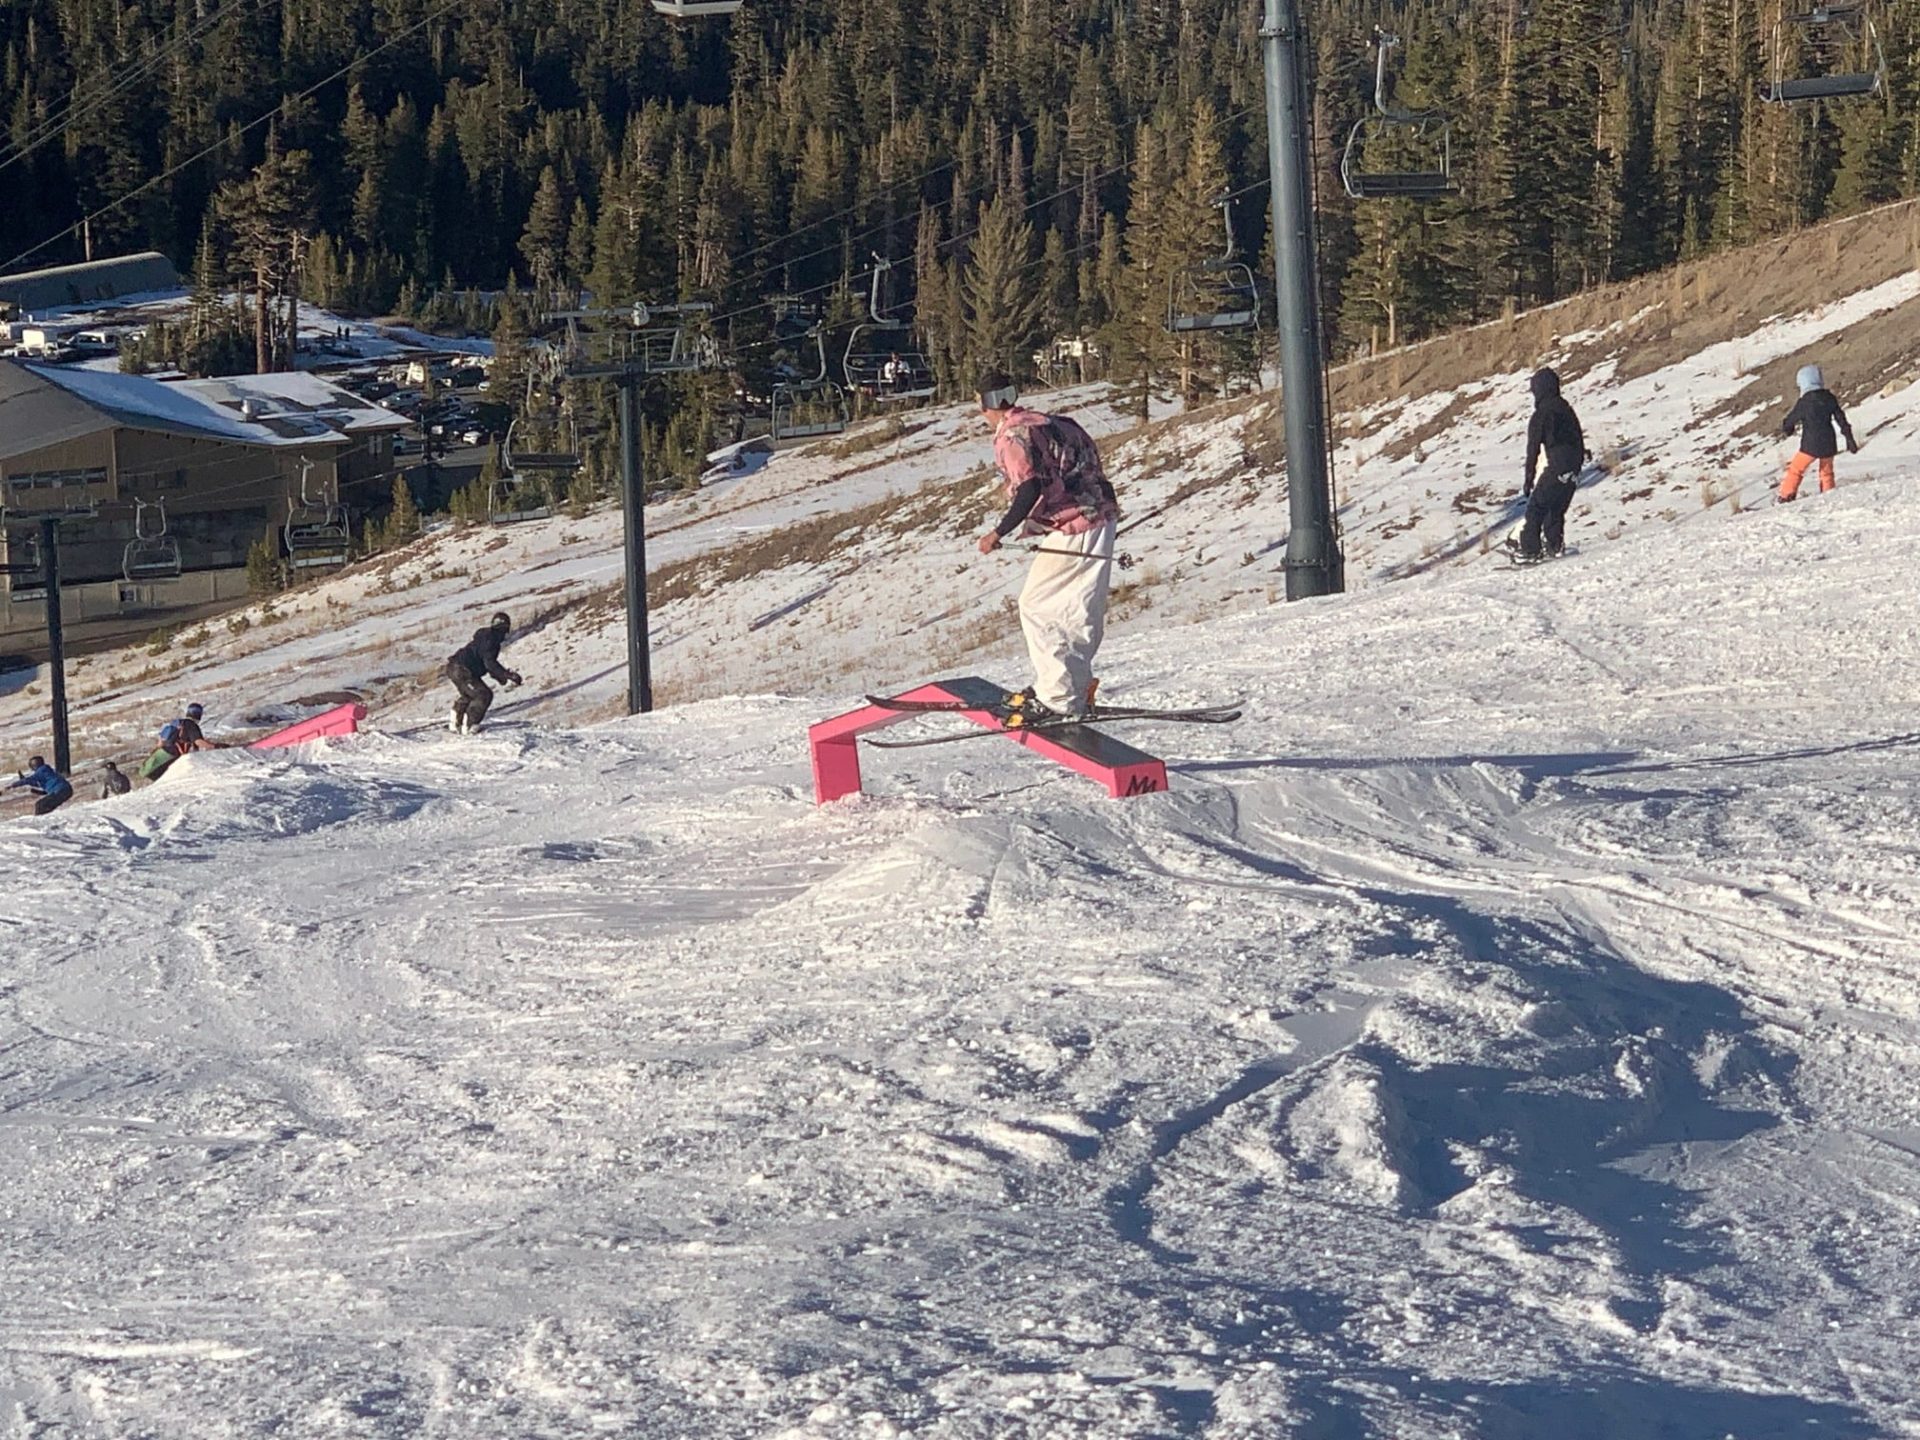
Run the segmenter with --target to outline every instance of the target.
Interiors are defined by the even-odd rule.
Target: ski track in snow
[[[735,695],[605,725],[559,728],[537,700],[477,737],[385,730],[289,756],[193,755],[159,787],[0,826],[0,1194],[0,1435],[994,1437],[1834,1437],[1920,1434],[1910,1379],[1920,1272],[1907,1243],[1920,1208],[1919,826],[1912,565],[1920,497],[1886,477],[1726,524],[1647,525],[1536,572],[1452,564],[1334,601],[1203,607],[1223,592],[1195,559],[1192,595],[1115,629],[1102,663],[1135,697],[1247,699],[1241,724],[1139,732],[1172,756],[1173,794],[1117,803],[1011,745],[868,753],[866,798],[812,805],[803,730],[838,700]],[[383,615],[207,666],[209,691],[243,707],[334,684],[357,675]],[[522,644],[531,689],[581,683],[609,662],[560,624]],[[874,562],[864,639],[884,650],[901,614],[947,597]],[[504,571],[413,618],[425,645],[528,585]],[[609,556],[546,552],[530,527],[506,537],[505,558],[589,580]],[[764,617],[807,592],[780,578],[713,601],[721,613]],[[1152,483],[1171,490],[1240,453],[1232,424]],[[1253,546],[1228,507],[1176,518],[1226,556]],[[1512,449],[1508,384],[1462,432]],[[905,464],[951,475],[963,428]],[[1018,651],[995,620],[984,668],[1011,675]],[[809,481],[759,514],[828,503]],[[491,537],[461,537],[455,552],[480,565]]]

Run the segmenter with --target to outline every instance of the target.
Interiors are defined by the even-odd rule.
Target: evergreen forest
[[[1177,385],[1192,396],[1228,390],[1256,364],[1256,336],[1171,336],[1163,322],[1192,274],[1232,243],[1272,306],[1259,0],[752,0],[727,17],[672,19],[635,0],[12,0],[1,11],[0,272],[159,248],[210,289],[252,294],[260,320],[246,363],[278,364],[266,317],[295,295],[350,313],[469,319],[524,335],[557,305],[703,298],[730,356],[773,345],[777,295],[820,305],[841,336],[866,312],[875,256],[888,259],[880,304],[916,324],[916,343],[950,394],[987,363]],[[1334,356],[1358,354],[1920,190],[1920,0],[1873,0],[1829,25],[1806,25],[1800,0],[1307,0],[1326,326]],[[1366,171],[1432,170],[1444,163],[1455,190],[1440,200],[1350,198],[1342,163]],[[1832,72],[1881,75],[1873,94],[1788,105],[1765,98],[1779,78]],[[1382,123],[1374,109],[1378,27],[1399,37],[1387,54],[1387,105],[1410,121]]]

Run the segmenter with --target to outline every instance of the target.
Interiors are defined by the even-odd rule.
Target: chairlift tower
[[[653,709],[647,612],[643,472],[640,454],[640,390],[652,377],[717,368],[720,356],[710,336],[695,333],[693,327],[713,310],[709,302],[687,302],[671,305],[635,304],[627,309],[594,309],[552,312],[544,318],[567,323],[567,349],[564,378],[609,381],[618,387],[628,641],[628,714],[645,714]],[[590,356],[580,325],[616,323],[624,328],[600,333],[605,353]]]
[[[1305,66],[1310,51],[1300,0],[1264,0],[1263,43],[1284,417],[1286,430],[1290,527],[1285,563],[1287,599],[1291,600],[1343,592],[1344,577],[1331,503],[1324,347],[1319,308],[1319,281],[1313,204]]]
[[[59,527],[62,522],[95,519],[99,514],[96,506],[89,504],[65,510],[37,513],[31,517],[38,525],[37,540],[29,538],[27,548],[30,558],[23,560],[15,558],[11,529],[17,522],[0,509],[0,528],[8,532],[8,559],[0,565],[0,576],[36,576],[44,587],[47,632],[51,723],[55,769],[64,776],[71,772],[71,750],[64,668],[64,643],[60,591],[59,558]]]

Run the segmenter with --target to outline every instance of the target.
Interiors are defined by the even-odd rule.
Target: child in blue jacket
[[[34,755],[29,758],[27,770],[4,789],[25,788],[38,792],[41,797],[34,806],[34,815],[45,815],[71,799],[73,794],[72,786],[66,778],[47,764],[42,756]]]

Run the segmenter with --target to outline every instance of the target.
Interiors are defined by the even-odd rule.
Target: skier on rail
[[[484,677],[491,676],[510,688],[522,684],[521,674],[501,666],[499,658],[501,648],[511,630],[511,619],[505,612],[496,612],[488,626],[476,632],[469,643],[450,657],[443,671],[459,693],[450,713],[449,729],[459,733],[471,733],[478,730],[494,698],[494,693],[484,682]]]
[[[1820,492],[1825,493],[1836,488],[1834,459],[1838,450],[1834,427],[1844,434],[1849,453],[1857,453],[1859,447],[1850,424],[1836,397],[1825,387],[1822,371],[1819,365],[1806,365],[1797,372],[1799,399],[1782,423],[1782,433],[1789,433],[1798,427],[1801,433],[1798,448],[1788,465],[1777,493],[1777,503],[1794,502],[1807,469],[1818,461]]]
[[[64,776],[47,764],[41,755],[29,757],[27,769],[4,789],[26,788],[37,793],[40,797],[35,803],[33,813],[37,816],[49,813],[71,799],[74,792],[70,783]]]
[[[1533,375],[1529,384],[1536,403],[1529,427],[1523,493],[1529,502],[1519,544],[1519,559],[1530,563],[1563,553],[1565,521],[1586,456],[1582,427],[1572,407],[1562,398],[1559,378],[1554,370],[1543,367]],[[1544,471],[1539,465],[1544,454]]]
[[[1095,682],[1091,666],[1102,639],[1108,599],[1118,503],[1091,436],[1073,420],[1019,407],[1017,386],[1005,373],[994,369],[980,378],[978,392],[982,417],[993,427],[995,459],[1008,501],[1006,515],[977,541],[981,554],[989,554],[1016,532],[1044,537],[1019,599],[1020,618],[1037,683],[1015,697],[1015,704],[1037,716],[1083,717],[1091,707]]]

